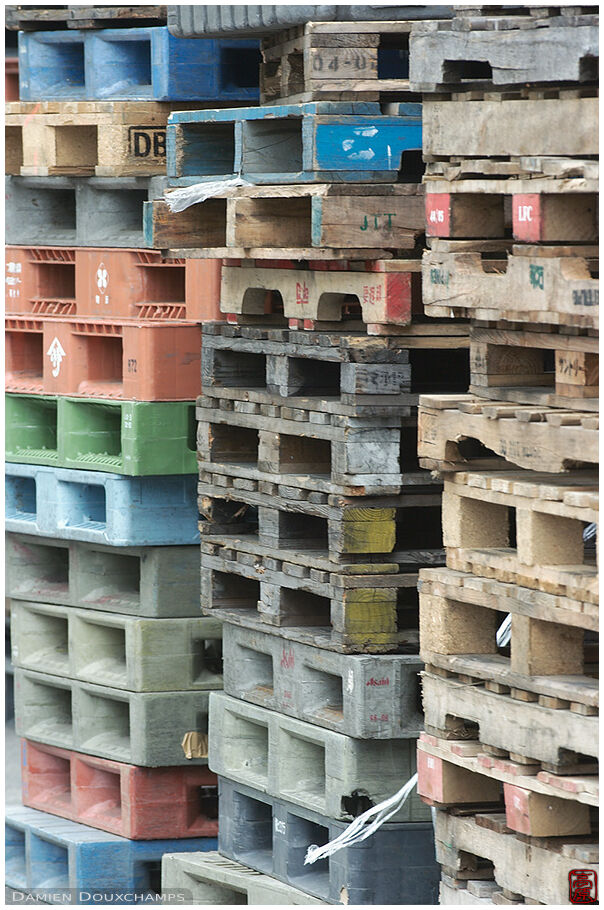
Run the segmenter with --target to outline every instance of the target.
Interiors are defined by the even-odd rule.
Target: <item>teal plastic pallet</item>
[[[153,475],[190,474],[197,472],[194,402],[140,402],[46,396],[7,394],[5,414],[6,426],[6,461],[102,471],[132,476]]]

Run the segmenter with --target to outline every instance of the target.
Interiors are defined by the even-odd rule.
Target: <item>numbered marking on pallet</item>
[[[21,275],[22,267],[22,263],[13,261],[6,261],[6,276],[5,280],[8,288],[8,297],[14,299],[19,298],[20,296]]]
[[[56,378],[59,376],[61,364],[63,359],[66,355],[66,353],[57,337],[55,336],[47,352],[53,367],[52,372],[52,376]]]
[[[136,159],[144,158],[149,159],[154,158],[163,160],[166,156],[166,131],[165,127],[155,127],[131,126],[129,129],[129,148],[131,156]]]
[[[430,268],[430,284],[437,285],[448,286],[450,277],[449,273],[446,269],[436,268]]]
[[[450,234],[451,206],[451,197],[449,193],[430,193],[426,195],[426,213],[427,233],[433,236],[437,236],[448,237]]]
[[[591,289],[572,290],[572,301],[574,306],[599,306],[599,291]]]
[[[531,264],[529,266],[529,280],[531,287],[541,290],[544,290],[544,267],[539,265]]]

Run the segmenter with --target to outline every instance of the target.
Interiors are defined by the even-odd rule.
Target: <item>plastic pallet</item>
[[[129,247],[143,247],[147,246],[143,233],[143,202],[161,198],[168,178],[161,177],[21,177],[7,176],[5,180],[6,198],[6,242],[13,244],[46,245]]]
[[[7,391],[31,394],[62,395],[135,401],[190,401],[201,392],[200,362],[201,328],[194,323],[140,322],[117,322],[108,320],[82,321],[26,316],[12,316],[5,319],[5,387]]]
[[[184,891],[191,895],[191,902],[197,905],[230,904],[267,905],[313,905],[325,903],[301,891],[235,862],[226,859],[217,852],[163,855],[162,864],[162,895],[165,903],[170,904]]]
[[[376,741],[358,740],[230,697],[221,692],[211,692],[210,697],[209,738],[209,768],[221,776],[336,819],[351,819],[369,805],[364,798],[376,803],[391,796],[415,773],[415,740],[396,740]],[[413,794],[392,821],[425,821],[429,816],[429,809]],[[353,793],[360,789],[365,796],[360,801]]]
[[[309,21],[355,21],[360,19],[377,20],[437,18],[444,17],[450,18],[453,14],[453,8],[449,6],[403,6],[327,5],[318,6],[304,5],[222,5],[185,5],[168,6],[168,27],[171,33],[183,38],[231,35],[243,36],[267,34],[286,30]]]
[[[398,824],[386,823],[364,843],[341,850],[331,857],[309,865],[304,865],[305,850],[312,844],[321,845],[341,835],[348,823],[335,821],[320,814],[219,777],[219,849],[221,854],[274,877],[331,903],[340,903],[344,894],[349,904],[404,904],[423,905],[436,903],[440,870],[435,858],[432,822]]]
[[[191,692],[183,691],[134,693],[16,668],[15,673],[15,727],[18,735],[38,742],[144,767],[166,767],[193,764],[207,764],[207,741],[208,691]],[[181,743],[191,732],[201,737],[204,747],[199,749],[194,757],[188,758]]]
[[[70,99],[75,100],[151,100],[162,101],[181,100],[252,101],[258,98],[259,50],[256,41],[186,41],[176,38],[165,27],[149,28],[110,29],[83,31],[22,32],[19,36],[20,87],[22,100]]]
[[[13,247],[6,250],[6,285],[5,308],[8,314],[23,314],[85,318],[133,319],[151,321],[184,319],[197,322],[219,321],[225,318],[219,311],[221,275],[221,260],[163,260],[158,252],[141,249],[128,249],[49,247]]]
[[[52,603],[130,615],[152,617],[199,616],[199,548],[194,546],[122,548],[10,533],[6,536],[6,596],[44,603]]]
[[[22,744],[22,797],[26,806],[135,840],[194,837],[216,837],[218,830],[217,801],[217,783],[215,775],[203,766],[147,769],[24,740]]]
[[[282,105],[214,111],[174,112],[169,117],[167,131],[167,171],[171,185],[187,185],[204,181],[225,180],[237,175],[255,184],[326,182],[396,181],[400,170],[406,177],[405,152],[422,150],[421,104],[400,104],[398,116],[383,116],[377,103],[319,102],[296,105]]]
[[[226,621],[223,625],[224,685],[226,694],[356,738],[369,739],[383,739],[417,737],[423,726],[418,675],[423,666],[422,661],[415,655],[346,655],[283,639],[276,629],[268,633],[237,626]]]
[[[160,893],[160,865],[163,855],[177,850],[183,853],[216,849],[216,838],[165,839],[150,841],[134,841],[24,807],[14,806],[6,809],[5,859],[5,884],[16,889],[40,889],[49,893],[68,892],[75,904],[122,903],[136,903],[133,891],[140,895],[138,899]],[[115,895],[130,891],[130,899],[115,900]]]
[[[100,472],[11,463],[5,463],[5,528],[9,531],[103,544],[114,547],[193,545],[199,541],[198,513],[195,501],[195,475],[148,476],[136,478]]]
[[[221,622],[207,617],[159,619],[135,617],[11,599],[11,635],[13,663],[19,667],[133,692],[191,691],[222,688],[221,645]]]
[[[49,465],[90,470],[94,468],[107,472],[132,476],[195,473],[196,467],[194,432],[194,404],[187,402],[140,402],[62,397],[7,394],[5,400],[6,416],[6,460],[12,462]]]

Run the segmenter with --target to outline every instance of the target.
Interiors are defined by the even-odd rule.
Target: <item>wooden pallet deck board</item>
[[[422,468],[445,471],[503,467],[505,462],[523,468],[557,474],[598,463],[598,418],[586,412],[574,411],[563,412],[548,408],[516,405],[512,403],[487,401],[473,396],[424,396],[420,397],[418,417],[418,454]]]

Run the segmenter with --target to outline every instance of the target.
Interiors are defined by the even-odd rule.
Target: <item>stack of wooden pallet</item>
[[[227,56],[250,51],[257,67],[258,43],[187,41],[171,37],[165,26],[165,7],[139,8],[33,8],[9,10],[9,23],[31,29],[19,32],[21,100],[8,104],[7,125],[6,382],[6,476],[7,584],[15,678],[15,730],[22,739],[22,803],[6,810],[6,882],[19,892],[15,902],[36,900],[63,903],[131,903],[158,900],[163,853],[206,851],[217,847],[217,779],[207,766],[207,752],[193,759],[182,747],[191,731],[207,733],[208,690],[222,688],[221,627],[214,619],[200,616],[194,400],[200,390],[200,325],[206,313],[192,301],[198,284],[215,286],[220,276],[215,264],[166,263],[142,245],[142,200],[166,180],[166,117],[184,104],[255,99],[259,80],[238,84]]]
[[[444,477],[443,525],[447,567],[420,571],[420,653],[427,664],[422,679],[426,729],[418,745],[419,792],[436,811],[436,849],[442,868],[441,903],[565,903],[595,901],[597,874],[598,736],[597,575],[594,538],[598,512],[597,185],[597,19],[588,8],[528,10],[513,17],[489,8],[461,12],[451,22],[419,24],[411,37],[410,82],[423,96],[426,211],[428,247],[423,259],[423,301],[427,315],[471,318],[471,382],[468,396],[424,396],[419,400],[419,463]]]
[[[468,332],[464,325],[422,317],[420,269],[424,230],[424,201],[417,166],[421,153],[421,106],[408,98],[405,72],[393,114],[383,114],[376,100],[383,88],[376,65],[381,32],[401,45],[395,55],[402,72],[408,23],[370,23],[310,25],[294,39],[320,34],[319,55],[327,72],[342,65],[349,91],[328,85],[316,96],[312,62],[301,52],[303,91],[280,85],[266,107],[174,113],[168,121],[168,177],[174,188],[164,200],[146,204],[148,243],[185,259],[223,256],[220,307],[226,322],[203,326],[202,393],[197,406],[200,480],[202,612],[223,620],[225,693],[210,698],[209,764],[219,777],[219,857],[165,857],[165,880],[191,890],[202,904],[217,894],[237,896],[250,868],[292,887],[288,902],[377,903],[434,903],[438,884],[430,813],[415,794],[371,839],[305,866],[305,854],[312,844],[324,846],[366,809],[395,793],[415,772],[415,744],[420,731],[417,584],[419,567],[443,565],[440,523],[441,483],[416,464],[418,394],[468,388]],[[351,61],[373,54],[375,90],[367,101]],[[169,209],[189,189],[192,205]],[[266,39],[262,81],[271,65]]]

